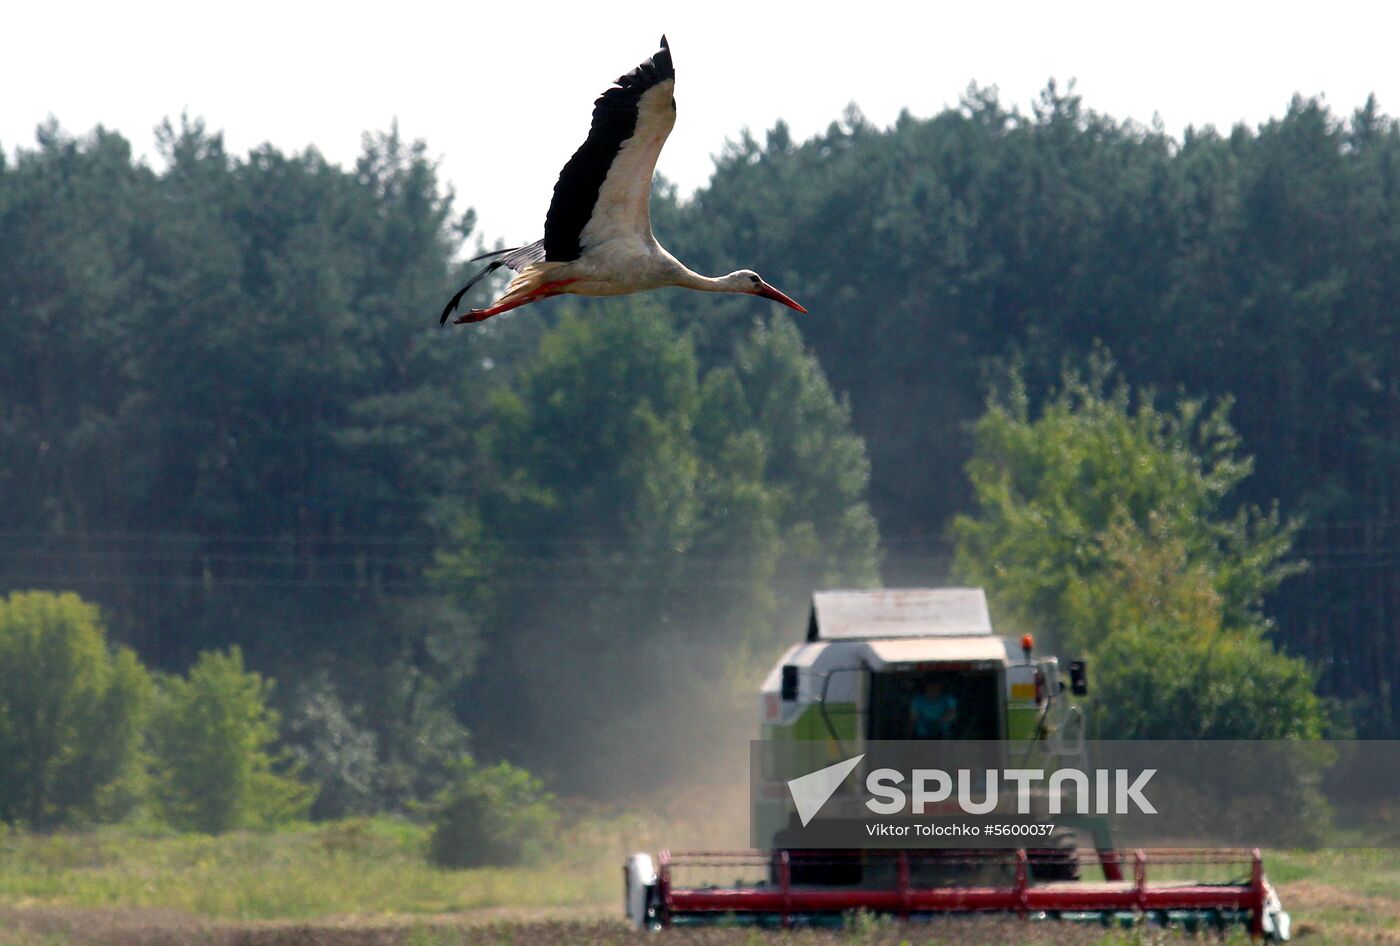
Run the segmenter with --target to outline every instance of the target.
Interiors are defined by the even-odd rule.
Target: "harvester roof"
[[[993,634],[984,591],[980,588],[927,588],[923,589],[897,589],[824,591],[814,593],[807,641],[925,637],[967,637]]]
[[[941,662],[988,662],[1005,663],[1009,658],[1006,641],[999,637],[981,635],[956,638],[948,637],[908,640],[877,640],[866,643],[866,662],[872,669],[897,668],[911,664],[923,664]]]

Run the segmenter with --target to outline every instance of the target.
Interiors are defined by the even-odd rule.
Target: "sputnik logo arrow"
[[[864,758],[863,754],[818,770],[788,781],[788,786],[803,827],[807,826],[846,778]]]

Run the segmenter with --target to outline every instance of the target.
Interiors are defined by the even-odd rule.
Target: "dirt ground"
[[[1105,931],[1099,927],[1051,923],[1030,925],[1012,918],[990,918],[956,920],[916,930],[889,923],[874,923],[856,932],[806,930],[793,932],[716,928],[673,930],[661,935],[630,929],[617,919],[570,917],[513,916],[507,912],[459,917],[436,917],[418,922],[380,921],[359,918],[309,923],[212,923],[155,911],[44,909],[0,910],[0,943],[4,946],[193,946],[439,946],[561,946],[565,944],[607,944],[611,946],[656,946],[664,940],[682,946],[791,946],[896,946],[934,942],[941,946],[1001,946],[1008,943],[1029,946],[1098,946],[1105,943]],[[1150,930],[1142,939],[1122,940],[1136,944],[1167,943],[1177,938],[1172,934]]]
[[[1400,946],[1400,900],[1386,896],[1369,896],[1332,885],[1310,880],[1303,880],[1280,886],[1279,891],[1284,904],[1294,918],[1294,939],[1300,942],[1324,944],[1339,943],[1374,944],[1378,946]]]
[[[449,946],[554,946],[558,944],[607,944],[611,946],[658,946],[657,936],[629,929],[621,920],[619,904],[607,903],[584,909],[491,909],[416,918],[348,916],[307,921],[210,921],[172,911],[46,907],[0,907],[0,946]],[[670,931],[663,939],[684,946],[896,946],[935,943],[941,946],[1143,946],[1212,940],[1192,940],[1178,933],[1147,928],[1114,937],[1096,924],[1028,923],[1012,918],[953,919],[924,927],[904,927],[891,922],[872,922],[855,931],[761,931],[717,928]],[[1303,944],[1400,946],[1400,904],[1387,898],[1360,895],[1313,880],[1281,885],[1282,897],[1295,918],[1294,941]]]
[[[627,933],[624,925],[604,919],[602,911],[556,910],[482,910],[471,914],[410,918],[343,917],[308,921],[212,921],[172,911],[152,910],[33,907],[29,908],[0,908],[0,946],[198,946],[391,946],[446,943],[476,943],[585,942],[602,941],[570,934],[561,939],[532,935],[529,930],[565,932],[571,928],[587,935]]]

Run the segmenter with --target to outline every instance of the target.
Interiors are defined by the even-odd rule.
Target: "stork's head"
[[[750,270],[739,270],[724,277],[726,287],[732,291],[750,294],[773,300],[805,314],[807,310],[785,294],[767,283],[757,274]]]

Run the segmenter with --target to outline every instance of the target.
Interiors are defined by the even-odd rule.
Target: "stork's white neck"
[[[676,286],[704,291],[727,293],[751,293],[756,287],[747,271],[738,271],[721,276],[706,276],[682,267],[682,272],[678,275]]]

